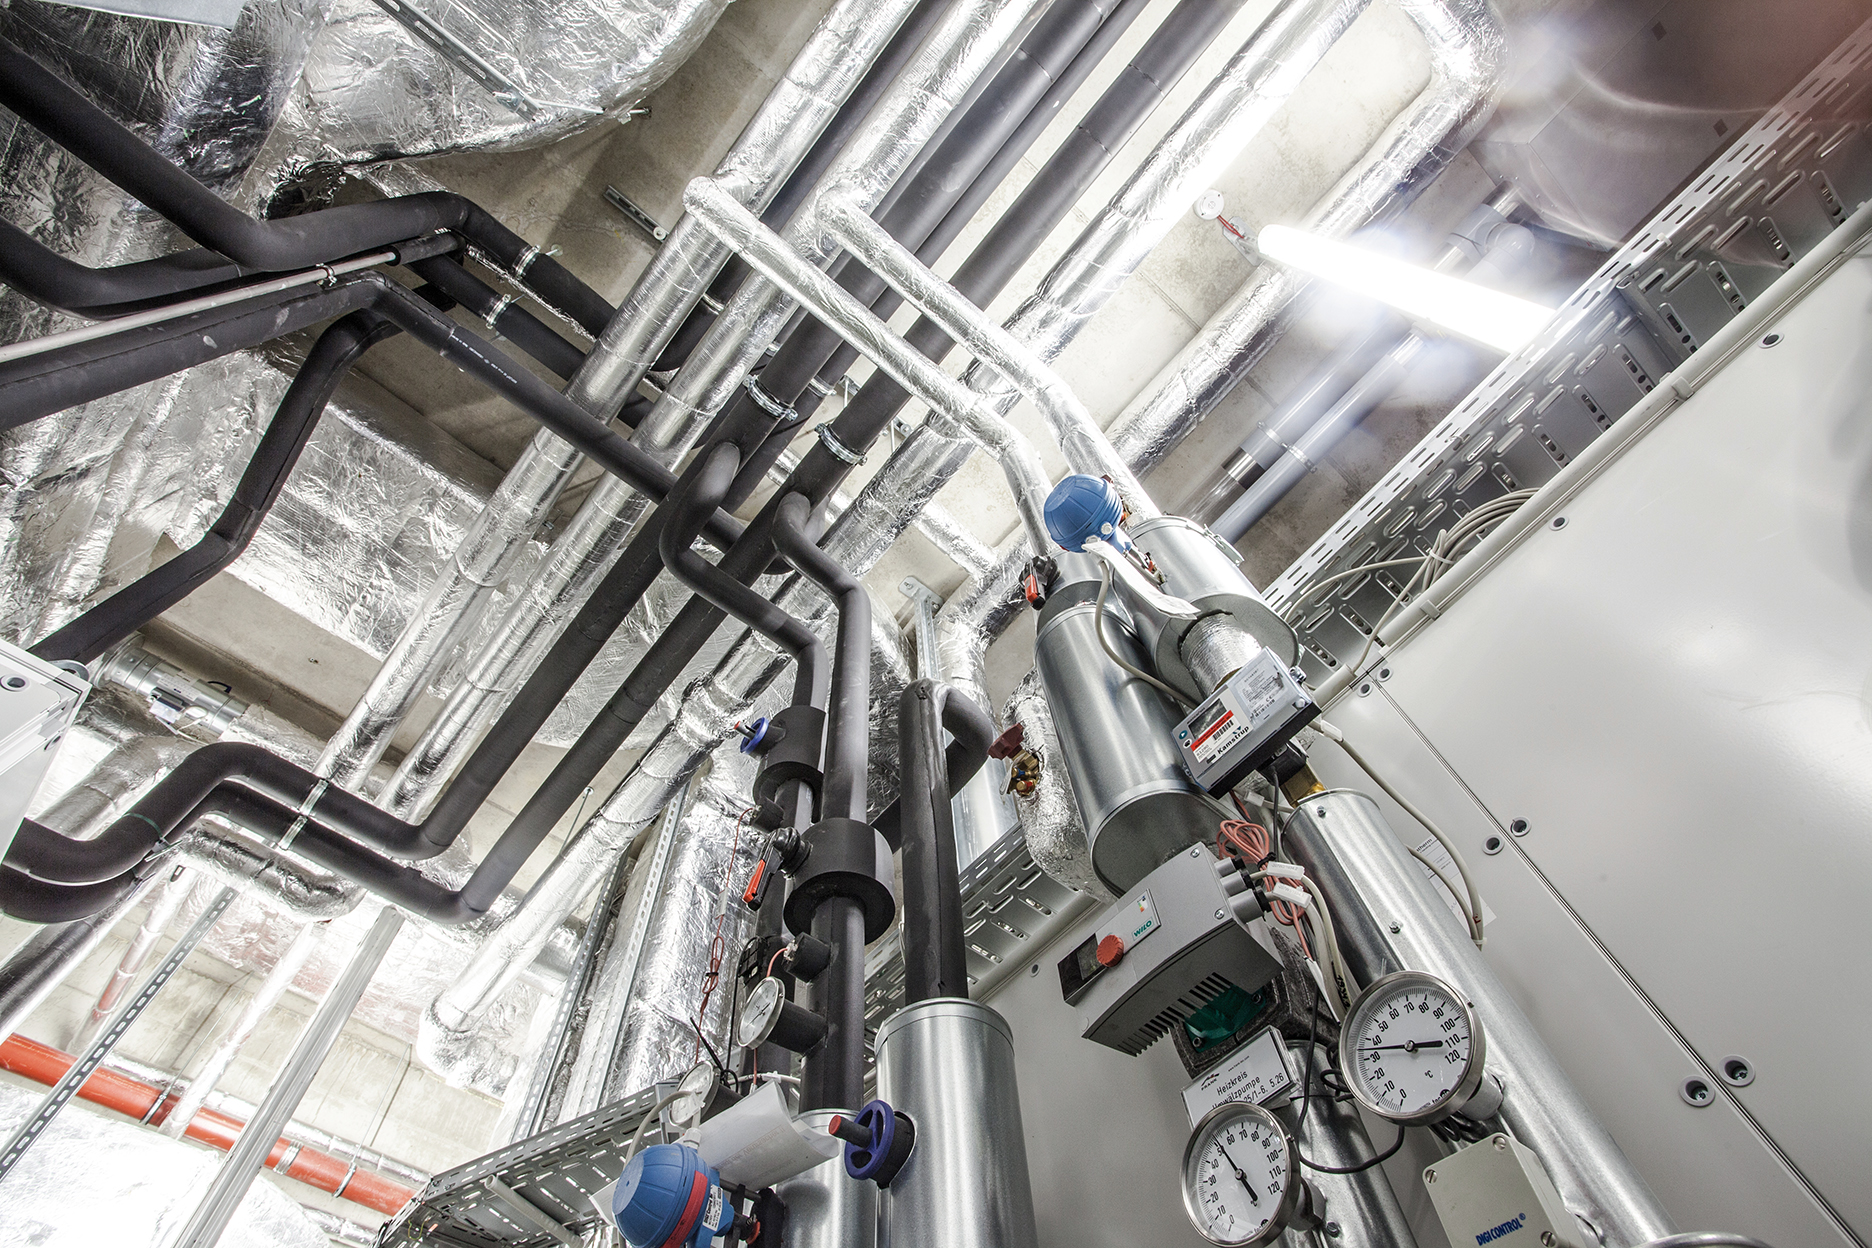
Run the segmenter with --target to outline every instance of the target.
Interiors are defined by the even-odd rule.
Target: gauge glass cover
[[[1297,1152],[1284,1126],[1266,1108],[1233,1101],[1216,1107],[1196,1126],[1184,1153],[1182,1181],[1185,1209],[1197,1231],[1211,1243],[1231,1248],[1268,1244],[1279,1235],[1296,1208],[1300,1189]]]
[[[1340,1035],[1341,1069],[1347,1072],[1351,1089],[1367,1110],[1398,1123],[1421,1124],[1439,1120],[1461,1109],[1478,1088],[1483,1072],[1483,1036],[1481,1026],[1463,997],[1438,977],[1408,970],[1387,976],[1371,984],[1354,1003]]]
[[[778,978],[766,977],[759,981],[749,992],[743,1006],[736,1030],[736,1042],[743,1047],[750,1047],[763,1043],[773,1030],[784,997],[783,986]]]

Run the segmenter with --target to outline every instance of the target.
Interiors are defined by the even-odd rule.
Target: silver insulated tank
[[[1284,665],[1291,666],[1298,660],[1297,634],[1263,601],[1257,589],[1239,569],[1240,557],[1228,543],[1208,529],[1183,517],[1164,515],[1136,522],[1128,529],[1137,546],[1149,554],[1165,579],[1164,589],[1207,612],[1223,612],[1250,638],[1274,652]],[[1157,674],[1175,687],[1206,696],[1214,686],[1190,665],[1192,643],[1215,650],[1220,637],[1213,623],[1184,638],[1181,646],[1159,647]]]
[[[1183,714],[1158,689],[1122,671],[1104,652],[1096,630],[1095,599],[1101,580],[1098,564],[1088,555],[1061,554],[1054,588],[1038,621],[1035,646],[1036,662],[1052,712],[1073,793],[1084,821],[1094,869],[1109,888],[1120,894],[1187,845],[1212,838],[1222,813],[1189,779],[1181,766],[1172,735]],[[1153,667],[1131,633],[1125,609],[1114,590],[1105,604],[1106,639],[1126,661],[1148,672]]]
[[[906,1006],[880,1025],[875,1042],[879,1097],[913,1121],[916,1135],[912,1153],[881,1198],[883,1248],[1035,1248],[1038,1242],[1019,1103],[1011,1029],[997,1011],[966,999],[936,998]]]
[[[787,1208],[781,1242],[784,1248],[876,1248],[878,1190],[873,1182],[853,1180],[846,1172],[842,1148],[837,1156],[801,1174],[775,1185],[775,1190]],[[824,1132],[834,1116],[851,1116],[851,1110],[818,1109],[801,1113],[798,1120]]]

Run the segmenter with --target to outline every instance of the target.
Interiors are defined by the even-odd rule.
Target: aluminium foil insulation
[[[1066,773],[1065,759],[1051,709],[1037,671],[1030,671],[1017,686],[1005,709],[1006,722],[1025,725],[1024,745],[1041,759],[1040,778],[1033,794],[1016,797],[1024,839],[1035,861],[1048,875],[1072,888],[1106,901],[1115,899],[1095,872],[1083,820]]]
[[[0,32],[69,80],[80,83],[95,101],[212,189],[235,193],[301,68],[323,7],[315,0],[273,0],[247,6],[233,31],[135,19],[22,0],[0,12]],[[173,401],[174,379],[167,379],[0,434],[0,632],[31,641],[70,618],[105,567],[116,520],[137,497],[135,467],[117,454],[137,426],[149,428],[146,409]],[[93,266],[147,259],[186,244],[172,228],[76,159],[9,114],[0,114],[0,213],[65,258]],[[0,341],[19,341],[65,325],[69,319],[9,291],[0,293]]]
[[[465,637],[583,459],[568,443],[542,428],[529,442],[484,511],[464,534],[446,570],[430,584],[414,626],[398,641],[328,747],[320,769],[343,785],[357,787],[426,686]],[[756,211],[764,208],[907,14],[914,0],[842,0],[824,18],[717,169]],[[605,420],[614,417],[724,260],[726,250],[685,217],[672,231],[566,389],[567,397]],[[607,475],[582,505],[570,531],[555,543],[553,589],[515,603],[513,623],[476,653],[477,686],[488,689],[517,685],[610,564],[642,511],[633,491]],[[490,702],[467,691],[445,717],[449,738],[425,745],[420,775],[445,774],[477,723],[491,718]],[[632,440],[674,463],[702,426],[657,424],[646,418]]]
[[[314,46],[270,154],[287,168],[325,161],[353,164],[479,150],[538,146],[605,119],[622,116],[688,59],[711,29],[730,0],[577,0],[547,5],[508,0],[425,1],[407,6],[458,50],[456,60],[479,59],[490,76],[485,87],[372,0],[331,0],[327,21]]]
[[[1401,7],[1424,37],[1431,54],[1431,78],[1412,106],[1389,127],[1369,152],[1304,218],[1304,229],[1331,237],[1344,237],[1407,206],[1456,156],[1490,115],[1499,96],[1507,53],[1505,32],[1490,0],[1402,0]],[[1127,461],[1144,473],[1156,464],[1253,368],[1280,334],[1283,315],[1307,284],[1303,277],[1274,264],[1263,264],[1113,425],[1113,442]]]
[[[955,0],[948,11],[787,226],[784,240],[810,265],[824,264],[838,249],[816,220],[819,198],[835,190],[867,213],[877,206],[1036,7],[1038,0]],[[740,287],[645,420],[646,425],[711,419],[733,395],[793,315],[795,306],[767,281],[752,278]]]
[[[116,1114],[73,1103],[59,1115],[57,1129],[47,1132],[23,1157],[0,1190],[0,1240],[43,1248],[92,1248],[100,1243],[122,1248],[162,1248],[188,1216],[200,1194],[222,1163],[220,1153],[166,1138]],[[221,1248],[329,1248],[329,1240],[305,1217],[298,1204],[269,1182],[251,1187],[219,1242]],[[0,1086],[0,1129],[9,1135],[36,1111],[43,1094],[38,1089]]]
[[[615,1027],[588,1028],[582,1050],[592,1053],[577,1099],[588,1099],[601,1067],[595,1058],[604,1055],[601,1102],[605,1103],[686,1071],[703,1053],[696,1029],[718,1053],[726,1051],[734,993],[733,974],[741,945],[754,928],[754,918],[737,900],[765,846],[761,831],[742,816],[751,813],[748,795],[756,768],[751,757],[729,748],[716,751],[710,772],[696,784],[669,834],[667,854],[657,855],[658,846],[647,848],[638,869],[644,884],[633,879],[623,918],[634,938],[616,945],[618,977],[629,983]],[[714,967],[722,972],[711,993],[705,987]],[[634,964],[622,965],[634,948]]]

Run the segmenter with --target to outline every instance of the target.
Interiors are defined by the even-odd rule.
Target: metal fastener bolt
[[[1508,1141],[1506,1137],[1502,1135],[1496,1135],[1492,1141],[1494,1148],[1499,1152],[1505,1152],[1508,1147]]]
[[[1305,709],[1309,704],[1309,699],[1304,695],[1297,695],[1293,700],[1293,705],[1294,709]]]
[[[1424,1177],[1426,1184],[1433,1184],[1436,1180],[1436,1172],[1432,1169],[1425,1171]]]
[[[1753,1082],[1755,1076],[1752,1065],[1746,1058],[1738,1055],[1730,1055],[1722,1060],[1718,1068],[1721,1077],[1732,1086],[1743,1087]]]
[[[1322,818],[1326,817],[1328,812],[1326,807],[1322,806],[1316,808],[1316,815]]]
[[[1359,696],[1363,697],[1370,694],[1372,687],[1369,682],[1362,682],[1358,689]]]
[[[1190,851],[1190,855],[1192,858],[1196,858],[1200,857],[1202,850],[1200,846],[1193,846]]]
[[[1219,908],[1214,911],[1214,918],[1221,921],[1224,917],[1224,909]]]
[[[1390,667],[1386,666],[1379,669],[1377,676],[1380,681],[1388,681],[1392,673]]]
[[[1029,975],[1034,975],[1038,974],[1040,967],[1038,963],[1030,965]]]
[[[1782,336],[1779,332],[1766,334],[1760,341],[1760,346],[1764,348],[1771,348],[1779,344],[1782,340]]]
[[[1541,1241],[1545,1248],[1553,1248],[1558,1243],[1552,1231],[1543,1231],[1541,1234]]]
[[[1323,1224],[1322,1230],[1328,1238],[1337,1239],[1342,1235],[1342,1229],[1338,1223],[1334,1221],[1329,1221]]]
[[[1388,925],[1388,929],[1391,934],[1400,934],[1402,929],[1401,923],[1393,921]]]
[[[1531,828],[1529,822],[1523,818],[1516,818],[1509,824],[1509,831],[1517,837],[1525,836]]]
[[[4,686],[7,690],[16,691],[26,688],[29,683],[27,679],[18,675],[9,675],[0,680],[0,686]]]
[[[1503,840],[1498,836],[1491,835],[1484,840],[1483,847],[1485,854],[1492,856],[1501,853],[1504,844]]]
[[[1559,530],[1565,528],[1567,524],[1567,518],[1564,516],[1555,516],[1550,522],[1550,527],[1555,530]]]
[[[1714,1092],[1708,1083],[1700,1077],[1693,1076],[1684,1080],[1679,1089],[1680,1097],[1690,1106],[1700,1108],[1709,1106],[1714,1100]]]

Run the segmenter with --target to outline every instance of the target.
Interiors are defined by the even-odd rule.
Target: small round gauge
[[[1196,1127],[1186,1147],[1182,1165],[1182,1190],[1186,1212],[1199,1233],[1209,1242],[1231,1248],[1268,1244],[1279,1235],[1297,1210],[1303,1189],[1299,1175],[1298,1151],[1284,1126],[1267,1109],[1247,1103],[1227,1102],[1210,1111]]]
[[[685,1130],[699,1124],[702,1116],[716,1092],[718,1073],[712,1062],[703,1062],[692,1068],[679,1083],[677,1089],[678,1096],[666,1108],[667,1117],[671,1123]]]
[[[1340,1034],[1340,1066],[1356,1099],[1371,1112],[1400,1124],[1419,1125],[1440,1120],[1462,1109],[1477,1094],[1484,1078],[1485,1043],[1482,1026],[1464,997],[1439,978],[1414,970],[1385,975],[1368,986],[1353,1003]]]
[[[737,1045],[754,1048],[767,1040],[780,1016],[785,999],[785,988],[780,980],[770,976],[762,979],[749,991],[742,1007],[735,1038]]]

